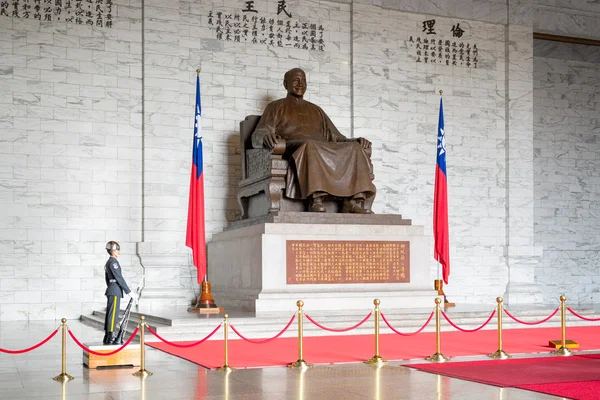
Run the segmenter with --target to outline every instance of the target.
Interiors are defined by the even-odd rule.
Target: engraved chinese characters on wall
[[[479,55],[479,49],[476,43],[463,40],[466,32],[458,23],[452,25],[447,34],[442,30],[437,29],[435,19],[422,21],[422,33],[409,36],[407,43],[408,47],[412,49],[412,54],[415,61],[425,63],[457,66],[469,68],[477,68],[480,60]],[[448,39],[450,32],[452,35],[452,39]]]
[[[410,282],[410,243],[406,241],[305,241],[287,240],[286,245],[286,278],[288,284],[335,284],[358,283],[403,283]]]
[[[254,1],[246,1],[241,12],[231,12],[210,10],[207,17],[209,27],[213,30],[215,39],[232,42],[262,44],[270,46],[318,51],[325,51],[324,32],[324,27],[320,24],[312,22],[303,22],[293,19],[293,14],[284,0],[278,0],[277,16],[261,14],[255,7]]]
[[[84,25],[111,28],[113,25],[113,0],[55,0],[0,0],[0,16],[27,19],[35,19],[46,22],[69,22]]]

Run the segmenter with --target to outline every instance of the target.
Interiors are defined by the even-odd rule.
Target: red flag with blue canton
[[[446,163],[446,146],[444,126],[443,105],[441,97],[440,104],[438,128],[437,143],[437,158],[435,178],[434,201],[433,219],[434,241],[434,257],[442,266],[442,274],[443,280],[447,285],[450,272],[449,239],[448,218],[447,184]]]
[[[201,128],[200,80],[198,74],[196,85],[196,100],[194,130],[193,149],[193,160],[191,172],[186,241],[186,246],[192,248],[193,260],[193,264],[198,268],[198,282],[201,283],[206,274],[206,250],[205,227],[204,194],[203,163]]]

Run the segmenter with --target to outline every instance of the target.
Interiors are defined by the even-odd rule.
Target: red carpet
[[[519,387],[523,385],[529,386],[565,382],[589,381],[600,379],[600,354],[587,354],[585,355],[576,355],[569,357],[553,357],[517,359],[442,363],[444,364],[415,364],[406,366],[423,371],[461,379],[503,387]]]
[[[362,362],[373,356],[374,342],[372,335],[357,335],[355,336],[329,336],[304,338],[304,359],[311,364],[325,364],[355,362]],[[286,365],[298,359],[296,338],[280,338],[265,344],[252,344],[238,339],[229,341],[229,365],[236,368],[275,366]],[[456,331],[442,333],[441,344],[442,353],[448,357],[485,355],[494,352],[497,348],[497,332],[493,330],[468,333]],[[394,334],[381,335],[380,340],[380,355],[387,360],[423,359],[435,352],[435,333],[421,333],[415,336],[405,337]],[[552,350],[548,347],[548,341],[560,339],[560,328],[542,328],[538,329],[508,329],[503,331],[504,350],[509,354],[530,353],[547,353]],[[148,345],[211,369],[223,365],[223,341],[210,340],[194,347],[181,349],[164,343],[149,343]],[[600,350],[600,327],[573,327],[567,329],[567,338],[579,342],[580,350]],[[531,384],[536,382],[527,381],[523,383]],[[600,369],[595,379],[600,376]],[[182,344],[193,342],[176,342]],[[230,331],[230,337],[235,335]]]
[[[600,387],[600,354],[586,354],[567,357],[553,357],[465,362],[453,362],[442,364],[416,364],[407,366],[426,372],[503,387],[514,387],[564,397],[576,399],[599,399],[598,391]]]
[[[597,381],[575,382],[560,383],[552,384],[530,385],[525,385],[517,386],[517,388],[539,392],[556,396],[581,400],[595,400],[599,398],[600,388],[600,381],[596,380]]]

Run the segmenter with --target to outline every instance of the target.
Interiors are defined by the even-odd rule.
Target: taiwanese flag
[[[186,246],[192,248],[193,258],[193,262],[198,270],[198,282],[201,283],[206,274],[206,252],[205,229],[204,196],[203,162],[201,128],[200,80],[198,74],[196,85],[196,99],[194,128],[193,151],[193,159],[191,171],[189,200],[187,225]]]
[[[433,219],[434,241],[434,257],[442,266],[442,275],[444,283],[448,284],[448,278],[450,274],[449,240],[448,217],[447,185],[446,164],[446,148],[442,99],[440,97],[440,104],[437,143],[437,158],[435,178],[434,201]]]

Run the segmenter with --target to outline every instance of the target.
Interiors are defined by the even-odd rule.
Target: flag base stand
[[[195,306],[188,308],[188,312],[198,312],[201,314],[218,314],[224,312],[224,308],[220,308],[216,305],[212,296],[210,292],[210,288],[211,284],[207,281],[202,281],[202,292]]]
[[[439,279],[435,279],[437,280],[434,280],[434,289],[437,290],[439,296],[443,296],[444,300],[444,307],[453,307],[457,304],[448,301],[446,296],[443,290],[443,280]]]

